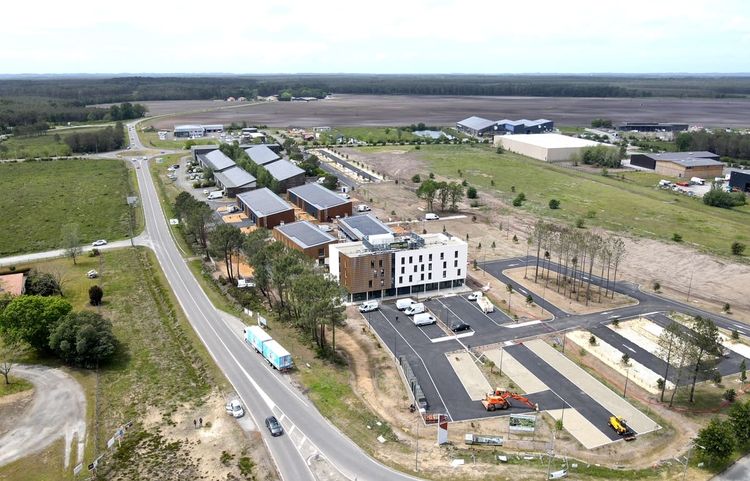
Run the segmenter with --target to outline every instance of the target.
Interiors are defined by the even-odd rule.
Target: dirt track
[[[330,100],[307,102],[271,102],[209,112],[186,114],[159,120],[154,124],[158,128],[173,128],[174,124],[193,123],[228,123],[246,121],[251,124],[263,124],[273,126],[395,126],[421,122],[434,125],[454,125],[456,121],[474,115],[492,119],[549,118],[559,125],[588,126],[593,118],[607,118],[616,122],[629,121],[641,121],[686,122],[690,124],[725,127],[750,127],[749,101],[741,99],[616,98],[503,97],[433,96],[395,96],[349,95],[341,94]],[[224,107],[232,105],[224,102],[196,101],[145,101],[151,115],[213,106]]]

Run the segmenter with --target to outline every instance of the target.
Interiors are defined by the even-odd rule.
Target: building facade
[[[730,172],[729,185],[731,189],[747,193],[750,192],[750,170],[734,170]]]
[[[456,237],[444,233],[419,235],[412,233],[404,235],[384,234],[365,237],[362,241],[341,243],[329,246],[330,255],[329,266],[331,273],[348,293],[350,302],[394,296],[402,296],[442,290],[463,286],[467,275],[468,246],[466,242]]]
[[[329,245],[336,243],[337,239],[325,232],[319,229],[316,225],[306,221],[297,221],[299,222],[287,223],[275,227],[272,232],[273,237],[288,247],[299,251],[316,261],[319,265],[324,265],[329,256]]]

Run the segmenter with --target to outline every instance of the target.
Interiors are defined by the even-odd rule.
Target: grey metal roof
[[[241,203],[245,205],[259,217],[265,217],[277,213],[294,209],[291,205],[285,201],[268,188],[263,188],[239,194],[237,198]]]
[[[473,116],[458,122],[458,124],[462,126],[470,129],[479,131],[490,127],[496,123],[490,120],[479,117]]]
[[[366,236],[384,234],[392,234],[394,231],[384,224],[372,214],[366,214],[364,215],[357,215],[344,218],[338,219],[338,224],[340,229],[350,239],[354,241],[362,240]]]
[[[268,147],[264,145],[257,145],[244,150],[252,161],[256,164],[260,165],[264,165],[269,164],[276,161],[280,159],[281,157]]]
[[[204,161],[209,168],[215,172],[219,172],[227,169],[232,166],[236,165],[234,161],[222,152],[219,150],[214,150],[201,156]]]
[[[717,154],[707,151],[697,151],[693,152],[673,152],[651,153],[646,153],[645,155],[655,160],[673,160],[696,159],[700,159],[704,158],[715,159],[719,157]]]
[[[315,225],[307,221],[300,221],[274,227],[302,248],[308,248],[336,241],[336,238],[322,231]]]
[[[217,181],[226,188],[234,188],[246,186],[255,182],[256,178],[237,165],[220,172],[215,172],[214,176]]]
[[[292,193],[306,202],[316,207],[320,210],[342,205],[351,201],[347,200],[326,188],[316,183],[309,183],[304,185],[292,188],[288,192]]]
[[[671,158],[667,159],[661,158],[657,158],[656,160],[666,161],[688,167],[715,166],[723,166],[723,163],[713,159],[707,158],[689,158],[677,159]]]
[[[304,175],[305,171],[286,160],[282,159],[263,166],[271,175],[275,179],[278,181],[282,181],[296,176],[301,174]]]

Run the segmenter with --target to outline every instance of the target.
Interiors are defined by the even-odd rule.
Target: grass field
[[[64,140],[66,135],[93,131],[102,129],[112,122],[107,122],[98,127],[61,128],[49,130],[46,135],[16,138],[12,136],[4,141],[0,142],[0,159],[14,159],[37,158],[64,156],[71,156],[71,150]]]
[[[328,138],[329,142],[334,143],[336,134],[341,134],[345,136],[347,140],[353,138],[370,143],[408,141],[419,140],[422,138],[412,134],[411,132],[404,130],[400,130],[395,127],[340,127],[334,129],[329,133],[321,133],[321,140]]]
[[[672,239],[672,233],[681,233],[685,242],[715,253],[726,255],[730,254],[730,245],[735,239],[747,244],[750,239],[750,205],[730,210],[706,206],[699,200],[661,190],[654,186],[660,177],[654,174],[633,172],[625,174],[625,181],[613,176],[606,177],[550,164],[511,153],[498,154],[491,147],[479,145],[427,145],[417,151],[412,147],[398,147],[409,151],[426,163],[429,170],[441,175],[458,179],[460,169],[464,178],[479,190],[480,198],[484,195],[494,195],[510,203],[518,193],[524,192],[527,199],[521,210],[571,224],[583,217],[586,226],[599,226],[615,231],[664,240]],[[386,152],[389,147],[365,147],[360,152]],[[549,210],[548,203],[553,198],[562,202],[559,210]]]
[[[0,256],[48,250],[60,247],[62,225],[77,224],[81,242],[85,244],[99,238],[113,240],[126,237],[129,231],[126,198],[132,191],[130,180],[127,169],[122,161],[109,159],[66,159],[50,161],[30,161],[15,163],[0,164],[0,213],[0,233]]]

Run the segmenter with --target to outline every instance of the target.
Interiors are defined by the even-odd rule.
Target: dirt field
[[[452,126],[459,120],[474,115],[491,119],[512,118],[549,118],[559,125],[589,126],[592,119],[603,117],[617,122],[628,121],[676,121],[711,126],[749,126],[747,111],[750,101],[740,99],[612,98],[508,97],[428,96],[381,96],[340,94],[331,99],[312,102],[271,102],[218,111],[179,115],[155,121],[156,128],[171,128],[176,124],[246,122],[274,126],[397,126],[420,122],[430,125]],[[151,115],[208,108],[211,101],[159,101],[145,102]],[[228,104],[216,102],[220,107]]]

